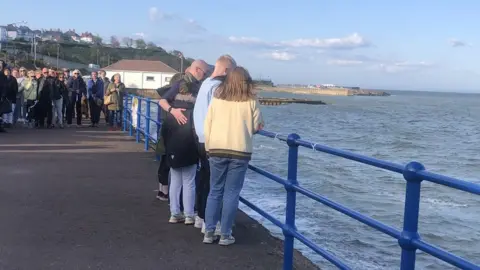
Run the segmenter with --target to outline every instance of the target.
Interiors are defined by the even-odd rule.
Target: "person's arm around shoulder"
[[[204,125],[204,129],[205,145],[205,149],[208,153],[209,149],[209,144],[211,132],[212,119],[213,119],[215,107],[215,99],[212,99],[212,100],[209,106],[208,107],[207,114],[205,118]]]
[[[174,117],[180,125],[186,124],[187,123],[187,119],[183,113],[186,110],[182,108],[173,108],[170,104],[175,98],[178,93],[179,93],[180,85],[177,83],[172,86],[163,96],[160,100],[159,103],[160,107],[165,111],[173,115]]]
[[[260,108],[260,104],[258,100],[256,98],[253,102],[253,119],[254,133],[256,133],[264,128],[264,122],[262,114]]]

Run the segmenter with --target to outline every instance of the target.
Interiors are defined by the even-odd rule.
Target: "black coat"
[[[3,71],[0,71],[0,98],[5,97],[6,95],[6,79],[7,79],[5,75],[4,76]]]
[[[187,119],[187,123],[183,125],[180,125],[172,114],[168,113],[165,118],[162,128],[162,132],[165,142],[165,151],[168,162],[171,168],[179,168],[188,166],[198,164],[198,154],[196,144],[196,137],[193,124],[193,104],[190,106],[176,106],[172,103],[172,107],[179,108],[186,108],[183,112]]]
[[[5,80],[5,89],[6,93],[5,95],[8,100],[11,101],[12,104],[15,104],[17,99],[18,89],[18,84],[16,78],[12,76],[8,76]]]

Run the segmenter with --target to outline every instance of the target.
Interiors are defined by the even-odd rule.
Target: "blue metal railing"
[[[480,195],[480,185],[454,178],[426,171],[422,164],[414,161],[404,165],[389,162],[301,140],[298,134],[282,135],[266,131],[261,131],[257,134],[286,142],[289,148],[288,155],[288,175],[286,179],[253,165],[249,165],[249,169],[262,175],[284,186],[287,192],[285,224],[241,196],[240,201],[282,229],[284,236],[284,256],[283,269],[293,269],[294,239],[298,240],[336,266],[341,269],[352,269],[331,253],[320,247],[297,231],[295,224],[296,194],[300,193],[377,230],[398,240],[398,244],[402,248],[400,270],[410,270],[415,269],[416,251],[420,250],[453,265],[462,269],[472,269],[479,270],[480,266],[426,242],[420,238],[418,227],[421,181],[427,181],[446,186],[473,194]],[[297,180],[298,150],[299,146],[322,152],[397,173],[402,174],[406,182],[406,188],[403,227],[402,231],[348,208],[325,197],[302,187]],[[147,98],[130,95],[125,98],[123,129],[133,136],[133,116],[136,116],[135,133],[137,142],[144,141],[146,150],[150,149],[150,142],[156,142],[156,136],[151,135],[150,122],[155,123],[157,133],[161,125],[158,117],[155,121],[151,116],[152,105],[156,106],[156,112],[160,110],[158,103]],[[132,104],[137,102],[136,111],[131,111]],[[142,128],[141,117],[146,120]],[[142,103],[145,103],[146,109],[142,109]]]

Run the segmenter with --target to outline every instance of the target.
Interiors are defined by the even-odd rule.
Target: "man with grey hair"
[[[198,162],[198,155],[196,149],[196,137],[192,120],[193,116],[193,109],[201,82],[209,73],[209,66],[204,60],[195,60],[181,79],[172,85],[170,89],[161,97],[159,104],[163,110],[167,112],[162,128],[162,134],[165,144],[165,156],[170,167],[170,180],[169,191],[171,216],[169,220],[170,223],[176,223],[183,222],[187,225],[193,225],[195,222],[194,216],[195,194],[195,181]],[[182,215],[180,207],[180,196],[183,187],[183,204],[184,210]]]
[[[196,187],[196,202],[198,213],[195,222],[195,227],[203,229],[204,224],[206,204],[210,188],[210,171],[209,162],[205,151],[204,122],[207,114],[208,108],[214,92],[223,80],[227,73],[236,67],[236,61],[229,55],[222,55],[217,60],[215,64],[213,73],[202,84],[199,90],[196,101],[193,114],[195,130],[198,140],[197,145],[201,167],[199,173],[198,183]]]

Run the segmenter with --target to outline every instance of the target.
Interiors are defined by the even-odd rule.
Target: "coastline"
[[[363,89],[332,88],[323,89],[317,88],[294,88],[282,87],[262,86],[258,86],[257,89],[261,91],[270,92],[276,92],[298,94],[320,95],[331,96],[390,96],[390,93],[384,91]]]

